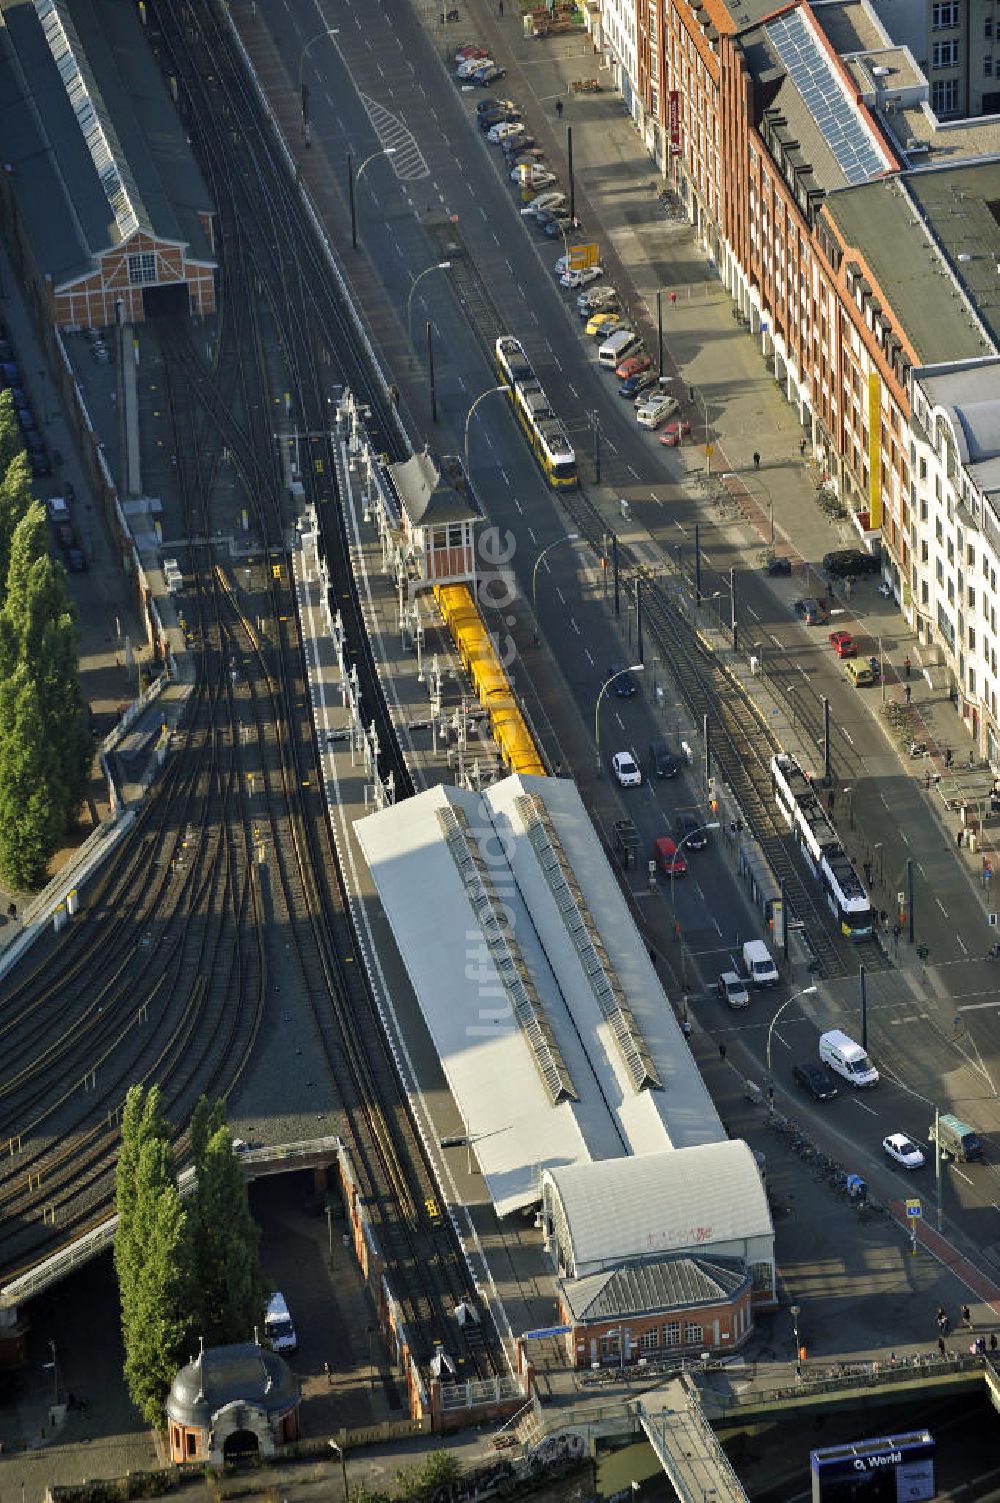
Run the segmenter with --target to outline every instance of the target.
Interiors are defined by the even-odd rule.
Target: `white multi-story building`
[[[1000,573],[1000,358],[918,369],[913,373],[911,422],[912,528],[911,612],[920,640],[935,649],[933,655],[943,667],[948,686],[977,746],[995,763],[1000,763],[1000,706],[998,702],[998,577]]]

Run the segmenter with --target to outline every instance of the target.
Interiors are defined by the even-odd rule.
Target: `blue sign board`
[[[929,1431],[916,1432],[826,1448],[811,1452],[812,1503],[925,1503],[935,1497],[934,1457],[935,1442]]]

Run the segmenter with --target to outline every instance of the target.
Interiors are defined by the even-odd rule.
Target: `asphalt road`
[[[432,322],[439,423],[428,436],[437,448],[468,453],[469,469],[492,522],[515,542],[510,563],[522,595],[530,598],[537,556],[567,530],[502,397],[474,401],[497,383],[490,361],[467,323],[445,272],[424,273],[439,257],[426,226],[452,215],[507,327],[523,341],[579,450],[587,447],[590,412],[600,413],[606,481],[640,498],[655,551],[691,564],[695,521],[701,523],[705,611],[729,620],[729,569],[736,569],[741,635],[761,647],[765,675],[817,746],[822,737],[821,694],[831,705],[838,822],[850,825],[860,860],[870,859],[878,880],[874,900],[893,914],[909,858],[914,864],[918,937],[930,950],[930,963],[868,978],[868,1037],[884,1079],[875,1093],[843,1091],[835,1103],[813,1107],[791,1094],[795,1112],[821,1141],[894,1198],[914,1189],[933,1202],[932,1170],[908,1177],[882,1160],[878,1143],[888,1131],[903,1130],[925,1140],[935,1100],[965,1115],[1000,1145],[1000,1117],[994,1085],[1000,1065],[1000,1004],[968,875],[945,854],[950,838],[918,784],[903,769],[878,720],[879,689],[853,690],[827,642],[828,631],[843,623],[876,651],[892,653],[900,621],[869,580],[858,583],[849,609],[822,629],[801,627],[791,609],[802,582],[766,579],[738,531],[685,494],[679,457],[636,429],[630,410],[582,340],[571,294],[561,293],[550,270],[562,244],[536,238],[521,221],[499,150],[487,145],[473,123],[476,90],[459,90],[446,74],[413,9],[399,0],[364,9],[339,0],[320,9],[315,0],[261,0],[291,77],[308,81],[312,137],[339,172],[349,150],[361,172],[356,191],[358,233],[422,369],[427,369],[423,327]],[[621,641],[609,624],[602,582],[569,545],[547,554],[537,574],[540,627],[581,717],[592,726],[595,701],[610,664],[630,651],[631,618]],[[723,841],[706,853],[689,852],[690,874],[675,884],[676,916],[708,982],[756,926],[730,873]],[[942,1181],[946,1224],[965,1248],[1000,1255],[1000,1169],[990,1164],[947,1168]],[[849,977],[788,1009],[773,1039],[776,1087],[783,1102],[795,1056],[813,1057],[817,1030],[836,1025],[858,1035],[858,983]],[[634,700],[605,696],[601,711],[601,756],[630,747],[647,766],[649,738],[665,728],[676,746],[693,732],[666,681],[662,709],[646,684]],[[623,791],[622,806],[639,827],[645,853],[682,808],[706,814],[700,776],[694,767],[674,781]],[[772,1007],[757,1000],[746,1014],[714,1015],[712,1027],[760,1069]],[[691,245],[685,233],[664,227],[663,283],[691,275]],[[498,92],[518,93],[510,80]]]

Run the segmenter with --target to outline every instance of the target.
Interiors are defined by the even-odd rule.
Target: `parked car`
[[[630,752],[622,751],[614,754],[612,758],[612,768],[615,777],[620,786],[626,787],[640,786],[642,781],[641,770]]]
[[[501,81],[507,76],[506,69],[492,62],[488,67],[481,70],[474,75],[474,80],[479,86],[488,87]]]
[[[604,275],[604,269],[599,265],[593,265],[588,267],[566,271],[560,277],[561,286],[574,289],[582,288]]]
[[[571,220],[567,209],[563,208],[555,211],[545,222],[543,229],[547,237],[554,239],[569,230],[571,226],[574,232],[581,230],[583,226],[578,216],[573,216]]]
[[[487,131],[487,139],[493,144],[499,144],[504,141],[524,135],[524,126],[520,121],[505,121],[498,122]]]
[[[639,426],[653,430],[657,429],[679,409],[677,399],[664,392],[654,392],[636,409],[636,416]]]
[[[698,850],[704,850],[709,844],[709,831],[704,827],[705,821],[698,816],[689,812],[683,812],[677,816],[675,824],[675,833],[685,849]]]
[[[796,614],[806,625],[817,625],[824,624],[828,618],[825,607],[816,599],[812,597],[808,597],[796,601],[793,608]]]
[[[69,572],[76,573],[86,572],[87,566],[85,556],[79,547],[71,547],[66,550],[65,555],[65,560],[66,566]]]
[[[43,446],[38,449],[28,448],[28,456],[29,464],[33,478],[40,479],[50,477],[52,473],[52,467],[51,462]]]
[[[592,287],[579,295],[577,301],[577,305],[582,317],[586,318],[599,311],[618,311],[618,294],[614,288],[606,284],[599,287]]]
[[[548,189],[541,192],[527,205],[521,209],[521,217],[531,217],[550,210],[564,200],[564,195],[561,190]]]
[[[456,66],[455,72],[456,78],[463,81],[471,78],[474,73],[481,68],[484,62],[492,62],[492,60],[478,52],[475,56],[464,59]]]
[[[492,108],[477,116],[480,130],[487,134],[495,125],[508,122],[512,123],[517,121],[520,117],[514,112],[509,110],[497,108]]]
[[[845,578],[860,575],[881,573],[881,562],[879,557],[860,549],[845,549],[829,552],[823,557],[822,566],[826,573]]]
[[[454,62],[456,67],[467,61],[478,58],[485,58],[489,56],[488,50],[481,46],[469,43],[459,47],[454,55]]]
[[[803,1061],[793,1065],[793,1077],[797,1084],[808,1091],[817,1102],[833,1099],[838,1093],[833,1077],[823,1065],[809,1061]]]
[[[618,390],[619,396],[627,400],[641,400],[646,392],[656,385],[657,379],[655,372],[651,371],[645,371],[629,377],[622,382]]]
[[[906,1134],[896,1132],[884,1138],[882,1142],[883,1151],[895,1162],[906,1169],[916,1169],[924,1166],[926,1162],[924,1152],[916,1142]]]
[[[21,384],[21,373],[16,362],[5,360],[0,363],[0,384],[7,386],[16,386]]]
[[[675,447],[680,445],[683,438],[690,435],[691,426],[689,421],[681,419],[669,422],[660,436],[659,441],[663,446]]]
[[[672,753],[665,737],[657,737],[650,743],[650,762],[653,775],[658,778],[673,778],[679,773],[679,765]]]
[[[532,135],[526,133],[501,142],[501,149],[509,165],[516,161],[524,160],[528,156],[545,155],[536,149],[536,141]]]
[[[536,189],[540,190],[549,189],[557,181],[556,174],[539,163],[533,162],[528,164],[516,166],[510,174],[511,181],[520,184],[524,190]]]
[[[478,101],[476,107],[477,115],[481,115],[492,109],[504,110],[519,115],[520,111],[513,100],[501,98],[488,97]]]
[[[46,503],[46,513],[50,521],[56,526],[70,522],[70,512],[64,496],[55,496],[48,499]]]
[[[585,326],[585,332],[588,336],[606,338],[612,333],[619,329],[627,326],[625,316],[619,312],[599,311],[589,318]]]
[[[54,530],[60,547],[64,550],[77,546],[76,534],[70,521],[62,521],[55,524]]]
[[[624,381],[630,377],[650,370],[652,363],[651,357],[644,352],[627,357],[616,367],[615,374],[619,380]]]
[[[791,575],[792,569],[791,560],[784,556],[771,554],[767,557],[766,566],[768,575],[772,577],[787,577]]]

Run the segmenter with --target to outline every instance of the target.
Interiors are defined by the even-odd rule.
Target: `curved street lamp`
[[[599,773],[601,768],[600,743],[600,722],[599,717],[601,703],[605,693],[611,684],[617,679],[628,673],[636,673],[644,671],[644,664],[638,663],[620,669],[608,677],[602,685],[598,693],[595,708],[595,740],[597,767]]]
[[[357,250],[357,227],[355,193],[356,188],[365,169],[374,161],[381,157],[396,154],[398,149],[394,147],[386,147],[378,150],[369,155],[355,172],[353,168],[353,156],[349,150],[347,155],[348,169],[348,179],[352,240],[352,249]]]
[[[495,385],[480,393],[473,401],[466,416],[464,436],[464,451],[466,466],[468,466],[469,456],[469,436],[471,419],[478,405],[490,395],[498,392],[507,393],[508,389],[506,385]]]
[[[532,597],[532,610],[537,622],[537,574],[539,566],[547,554],[553,549],[561,545],[576,542],[579,538],[579,534],[574,532],[558,538],[544,547],[538,555],[533,567],[531,591]]]
[[[766,1048],[766,1067],[768,1076],[771,1076],[771,1059],[772,1037],[775,1026],[782,1013],[794,1002],[804,996],[816,994],[818,990],[817,986],[813,984],[808,986],[793,994],[777,1009],[772,1018],[768,1030]]]
[[[687,843],[706,831],[718,831],[721,827],[720,821],[716,820],[707,823],[689,832],[676,846],[676,853],[679,854]],[[674,892],[675,870],[672,865],[670,876],[670,898],[672,911],[675,907]]]
[[[407,307],[407,328],[408,338],[412,339],[411,321],[413,296],[420,282],[427,276],[436,271],[447,271],[451,269],[452,264],[449,259],[430,265],[418,274],[412,285],[408,296]]]
[[[309,51],[315,43],[325,38],[334,37],[339,34],[339,28],[327,28],[313,35],[304,45],[300,54],[298,73],[298,91],[300,102],[302,128],[307,146],[309,142],[309,126],[308,113],[304,88],[304,69],[306,57]]]

